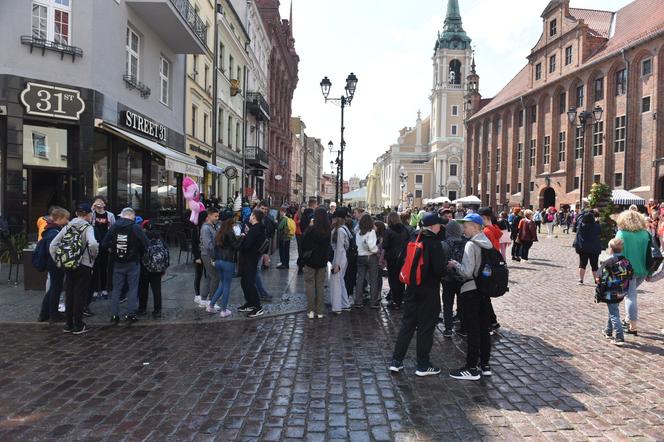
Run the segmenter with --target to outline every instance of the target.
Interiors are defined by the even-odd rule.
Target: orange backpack
[[[423,255],[424,244],[420,240],[421,233],[419,233],[416,240],[407,244],[405,260],[400,272],[400,281],[408,286],[414,285],[417,286],[421,285],[423,262],[424,264]]]

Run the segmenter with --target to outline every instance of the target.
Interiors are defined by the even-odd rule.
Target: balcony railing
[[[199,39],[207,46],[207,27],[203,21],[197,13],[195,9],[189,1],[190,0],[170,0],[171,2],[176,8],[187,22]]]
[[[268,153],[264,150],[258,147],[252,146],[248,146],[245,150],[245,160],[250,164],[254,166],[265,168],[269,167],[269,158]]]
[[[270,119],[270,110],[269,105],[267,101],[260,92],[249,92],[247,95],[247,110],[258,118],[268,120]]]
[[[60,43],[32,36],[23,35],[25,36],[21,36],[21,43],[30,46],[30,52],[32,52],[34,48],[38,48],[42,50],[42,56],[45,55],[46,50],[60,53],[62,60],[65,55],[71,55],[73,63],[76,57],[83,57],[83,50],[78,47]]]

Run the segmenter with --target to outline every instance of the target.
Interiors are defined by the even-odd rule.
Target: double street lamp
[[[570,108],[567,113],[570,124],[576,124],[577,118],[578,116],[578,124],[576,127],[581,130],[582,139],[581,154],[581,167],[579,191],[580,191],[580,205],[582,210],[584,207],[584,189],[585,167],[585,149],[586,139],[585,137],[586,127],[602,120],[603,112],[602,107],[598,106],[591,112],[587,111],[577,112],[577,108]]]
[[[330,140],[328,144],[329,151],[332,155],[336,154],[336,159],[330,161],[331,167],[335,176],[335,201],[339,201],[340,195],[340,188],[341,190],[341,195],[343,192],[343,184],[339,182],[341,161],[340,157],[341,153],[341,149],[335,150],[334,147],[334,143]]]
[[[399,175],[401,191],[401,197],[402,203],[405,210],[405,204],[406,206],[405,199],[406,195],[405,194],[406,185],[408,177],[408,173],[407,172],[403,166],[401,166],[399,170]]]
[[[350,106],[355,93],[358,80],[354,73],[351,72],[346,79],[345,94],[338,98],[329,98],[330,91],[332,84],[327,75],[320,83],[320,87],[326,103],[328,102],[340,103],[341,107],[341,137],[338,161],[339,161],[338,168],[339,171],[338,176],[338,185],[341,189],[340,193],[337,189],[339,206],[343,204],[343,172],[344,152],[346,144],[344,137],[345,126],[344,125],[344,110],[346,106]]]

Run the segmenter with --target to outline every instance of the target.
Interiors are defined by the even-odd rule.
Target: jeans
[[[60,295],[63,289],[64,283],[64,271],[56,267],[48,270],[48,277],[49,283],[43,299],[40,316],[43,319],[55,319],[58,315],[58,310]]]
[[[529,252],[533,244],[533,241],[522,241],[520,249],[520,257],[525,260],[529,260]]]
[[[83,311],[85,307],[86,298],[91,280],[92,274],[92,268],[83,265],[79,265],[78,269],[66,271],[65,299],[66,311],[65,312],[67,327],[81,328],[83,324]]]
[[[627,321],[638,321],[637,288],[645,281],[645,277],[639,277],[635,276],[630,280],[625,297],[625,303],[626,317]]]
[[[290,240],[282,240],[279,244],[279,253],[281,264],[282,266],[289,267],[290,257]]]
[[[403,297],[405,288],[404,284],[400,281],[399,276],[401,268],[400,264],[400,260],[395,259],[391,259],[387,261],[387,265],[388,281],[392,297],[393,303],[397,305],[401,305],[403,301]]]
[[[307,298],[307,312],[314,312],[319,315],[324,314],[324,305],[325,283],[327,268],[313,268],[306,266],[304,266],[304,273]]]
[[[213,307],[221,297],[221,307],[222,311],[227,310],[231,288],[231,284],[235,271],[235,263],[221,260],[216,260],[215,265],[219,281],[219,284],[209,305]]]
[[[154,300],[154,313],[160,313],[162,309],[162,297],[161,288],[162,272],[149,272],[144,268],[142,266],[141,270],[139,288],[139,311],[144,312],[147,310],[147,306],[149,295],[149,290],[151,287]]]
[[[258,271],[257,268],[260,260],[252,258],[240,263],[241,285],[246,302],[250,306],[256,308],[261,308],[261,304],[257,287],[257,275]]]
[[[624,339],[624,334],[622,324],[620,318],[620,312],[618,303],[611,303],[607,304],[608,308],[608,320],[606,330],[605,330],[607,335],[612,335],[614,330],[616,339],[620,340]]]
[[[357,261],[357,272],[356,291],[354,300],[355,305],[362,305],[362,298],[363,288],[366,280],[370,285],[370,305],[377,305],[380,303],[381,299],[380,287],[376,284],[378,276],[378,257],[376,253],[368,256],[358,256]]]
[[[489,365],[491,346],[490,330],[489,305],[488,298],[481,294],[476,290],[463,293],[458,297],[462,303],[463,325],[467,332],[467,344],[466,367],[471,368],[478,366],[478,359],[481,365]]]
[[[521,244],[516,242],[516,239],[512,244],[512,249],[511,251],[512,259],[520,258],[521,250]]]
[[[462,283],[459,281],[453,280],[455,281],[443,281],[443,297],[442,295],[443,303],[443,317],[445,330],[451,331],[453,328],[453,310],[455,295],[458,302],[459,298],[459,294]]]
[[[431,366],[430,359],[430,353],[433,342],[433,336],[440,312],[440,306],[439,287],[434,288],[428,287],[420,287],[406,291],[402,322],[395,346],[393,356],[394,361],[402,362],[406,354],[413,335],[417,329],[417,339],[416,348],[418,369],[425,369]]]
[[[130,316],[136,314],[138,306],[138,289],[140,277],[140,266],[139,262],[133,262],[119,263],[114,263],[113,278],[113,288],[111,302],[111,311],[113,316],[119,316],[119,303],[121,294],[125,294],[128,301],[127,311]]]
[[[202,254],[201,258],[205,271],[205,283],[204,288],[201,293],[202,300],[210,300],[212,297],[218,286],[219,282],[217,274],[214,263],[210,257]]]

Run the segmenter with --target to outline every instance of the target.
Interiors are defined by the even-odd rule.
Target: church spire
[[[447,12],[445,20],[445,30],[447,30],[448,24],[454,23],[459,25],[461,28],[462,21],[459,8],[458,0],[448,0],[447,8]]]
[[[445,18],[443,31],[438,37],[435,48],[437,50],[440,48],[464,50],[470,48],[471,39],[467,35],[463,28],[458,0],[448,0],[446,18]]]

